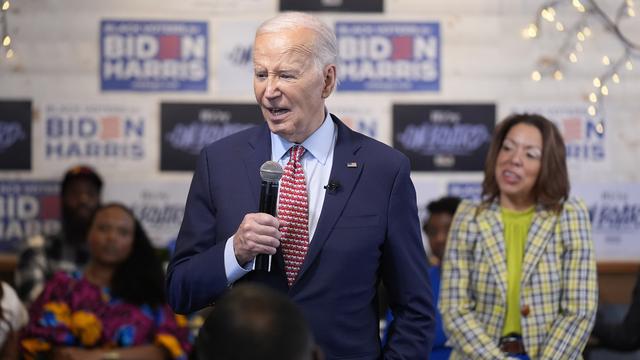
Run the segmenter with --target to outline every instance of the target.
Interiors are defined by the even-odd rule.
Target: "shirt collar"
[[[332,139],[335,129],[335,125],[328,111],[326,116],[321,126],[304,141],[301,145],[306,149],[305,153],[309,153],[318,161],[324,165],[326,162],[330,153],[332,144]],[[288,151],[295,144],[271,132],[272,156],[272,160],[277,161],[284,157]]]

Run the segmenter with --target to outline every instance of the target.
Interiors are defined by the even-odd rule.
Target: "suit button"
[[[525,317],[527,317],[530,313],[530,306],[528,305],[522,305],[521,308],[521,315]]]

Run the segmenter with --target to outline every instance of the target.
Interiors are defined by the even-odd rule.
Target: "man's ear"
[[[322,98],[327,98],[331,94],[335,87],[336,83],[336,66],[332,64],[326,66],[323,72],[323,81]]]

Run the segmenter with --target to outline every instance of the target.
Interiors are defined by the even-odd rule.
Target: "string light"
[[[10,0],[0,0],[2,4],[0,14],[0,33],[2,41],[2,47],[5,51],[5,58],[8,59],[12,58],[15,54],[13,49],[11,47],[12,39],[8,32],[8,11],[10,8]]]
[[[593,82],[594,87],[600,88],[599,87],[601,86],[601,82],[599,78],[597,76],[595,79],[594,77],[592,84]]]
[[[633,59],[640,57],[640,44],[636,39],[629,37],[628,31],[629,27],[621,27],[621,22],[636,16],[635,0],[618,0],[617,11],[613,12],[613,8],[607,7],[606,13],[599,3],[605,0],[572,0],[568,2],[557,0],[546,0],[538,9],[535,15],[535,20],[525,29],[529,35],[529,29],[535,29],[534,36],[525,36],[526,39],[540,38],[546,22],[551,22],[554,31],[564,32],[564,38],[554,55],[546,54],[537,61],[538,70],[531,74],[532,81],[540,81],[552,77],[557,80],[563,80],[565,70],[562,65],[568,63],[574,64],[578,63],[578,53],[581,59],[589,54],[584,52],[584,44],[597,34],[598,30],[603,30],[622,47],[622,53],[601,55],[600,61],[606,68],[597,76],[592,78],[592,84],[597,90],[588,92],[589,105],[587,109],[591,116],[598,114],[601,118],[604,113],[604,101],[610,92],[608,84],[620,84],[622,76],[620,72],[623,67],[629,71],[633,71]],[[562,6],[568,6],[579,13],[571,15],[562,23],[559,18],[562,14]],[[604,131],[604,125],[600,123],[601,130]],[[590,64],[588,60],[584,63]]]
[[[559,81],[563,79],[563,75],[561,71],[560,70],[556,70],[553,74],[554,79]]]
[[[536,81],[540,81],[542,78],[542,76],[540,72],[536,70],[532,72],[531,77],[532,80],[538,82]]]

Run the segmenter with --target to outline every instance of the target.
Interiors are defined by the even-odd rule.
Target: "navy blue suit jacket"
[[[333,116],[338,130],[330,179],[339,184],[338,190],[326,193],[320,218],[303,265],[294,284],[289,288],[284,274],[282,253],[278,252],[273,261],[274,270],[270,273],[251,272],[238,281],[259,281],[285,292],[299,305],[327,359],[428,359],[434,331],[434,312],[426,258],[421,241],[419,221],[417,214],[415,190],[409,176],[410,168],[408,159],[399,152],[383,144],[351,130]],[[206,147],[200,155],[189,193],[175,252],[168,269],[168,300],[177,313],[188,313],[211,304],[228,288],[223,259],[226,240],[235,233],[245,214],[258,211],[261,182],[258,168],[271,157],[270,133],[266,123],[222,139]],[[378,283],[382,279],[385,284],[396,319],[388,343],[383,350],[380,346],[377,295]]]

